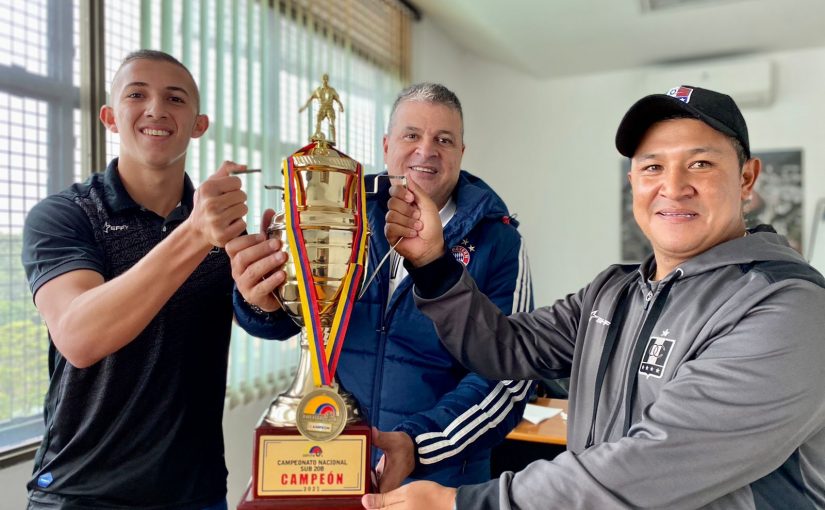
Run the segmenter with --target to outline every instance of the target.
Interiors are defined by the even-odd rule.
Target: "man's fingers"
[[[276,213],[273,209],[266,209],[262,215],[260,226],[260,232],[265,235],[267,234],[267,228],[271,225],[272,221]]]
[[[236,176],[223,176],[217,177],[214,175],[202,183],[199,189],[204,196],[217,197],[234,192],[241,192],[242,182],[240,178]]]
[[[397,470],[387,469],[387,473],[383,476],[379,478],[379,493],[387,493],[394,490],[400,486],[403,480],[404,479],[397,474]]]
[[[382,509],[387,508],[387,505],[392,503],[385,501],[385,494],[367,494],[362,497],[362,504],[365,509],[372,510],[378,510]]]
[[[245,279],[253,285],[259,285],[257,284],[277,271],[281,271],[287,259],[287,254],[279,251],[271,254],[248,265],[242,276]],[[267,289],[270,291],[275,289]]]
[[[390,188],[389,192],[390,196],[398,199],[410,204],[414,202],[416,196],[405,186],[393,184]],[[409,178],[406,182],[410,182]]]
[[[262,234],[250,234],[248,235],[240,236],[227,243],[225,249],[230,258],[235,257],[236,254],[251,247],[260,244],[266,239]]]
[[[231,161],[225,160],[214,174],[213,174],[207,179],[211,179],[230,176],[234,172],[246,170],[246,165],[241,165]]]
[[[247,273],[252,265],[276,254],[283,257],[285,262],[286,254],[281,251],[281,242],[277,239],[270,239],[266,240],[261,234],[257,234],[243,237],[260,237],[262,240],[248,245],[233,256],[233,269],[237,268],[240,273]],[[280,267],[283,263],[282,261],[278,266],[271,267],[270,270]],[[255,276],[261,276],[266,273],[262,273]],[[237,243],[246,245],[248,243]]]
[[[407,190],[414,195],[414,202],[418,207],[423,215],[429,212],[434,211],[437,215],[438,209],[432,200],[416,183],[413,177],[409,177],[407,180]]]
[[[379,461],[376,465],[375,472],[379,479],[380,479],[383,474],[385,466],[386,456],[387,455],[382,455]],[[379,491],[382,492],[384,491]]]
[[[256,285],[249,289],[249,294],[242,293],[242,295],[247,302],[254,304],[266,311],[275,311],[282,307],[273,293],[285,283],[286,275],[285,271],[276,271],[271,275],[262,280]]]
[[[365,494],[362,498],[361,502],[363,507],[367,510],[377,510],[381,508],[383,503],[383,495],[379,494]]]
[[[378,428],[373,426],[371,429],[371,438],[374,446],[382,450],[384,446],[386,446],[383,442],[382,432]]]
[[[222,232],[216,236],[217,246],[224,247],[228,242],[242,234],[246,229],[246,222],[242,218],[238,218],[225,227]]]
[[[288,255],[280,250],[281,244],[278,239],[271,239],[264,241],[250,244],[247,240],[238,241],[233,248],[240,246],[247,246],[236,252],[231,258],[233,278],[239,283],[239,287],[243,287],[245,282],[250,287],[256,285],[263,279],[272,273],[281,269],[288,259]],[[257,239],[260,234],[256,235],[243,237]]]
[[[395,246],[395,243],[401,238],[413,238],[417,237],[418,233],[415,229],[404,227],[396,224],[386,223],[384,229],[385,236],[391,246]]]
[[[286,282],[286,273],[281,269],[288,259],[286,252],[280,251],[281,243],[278,239],[267,239],[261,234],[254,234],[241,237],[230,242],[232,275],[236,282],[239,291],[246,301],[269,311],[278,309],[280,305],[273,295],[274,291]]]
[[[385,217],[386,223],[396,225],[417,231],[423,229],[423,223],[417,219],[412,217],[406,216],[394,210],[389,210]]]
[[[408,203],[396,197],[393,197],[388,200],[388,211],[394,211],[400,215],[414,219],[418,219],[421,217],[421,213],[420,209],[417,205]]]

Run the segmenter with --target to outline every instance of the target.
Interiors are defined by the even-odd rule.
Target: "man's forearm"
[[[127,345],[147,326],[169,299],[199,265],[212,248],[197,236],[192,236],[188,222],[184,222],[128,271],[111,280],[84,291],[71,300],[61,313],[58,324],[48,324],[54,342],[63,355],[76,366],[88,366]]]

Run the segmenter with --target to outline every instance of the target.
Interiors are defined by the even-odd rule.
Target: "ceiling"
[[[473,54],[523,71],[538,78],[549,78],[614,70],[650,65],[681,63],[703,59],[742,56],[758,52],[777,51],[825,45],[825,0],[663,0],[662,4],[676,4],[671,8],[647,12],[642,7],[657,0],[412,0],[413,5],[461,47]]]

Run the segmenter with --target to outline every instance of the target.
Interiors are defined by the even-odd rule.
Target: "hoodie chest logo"
[[[468,265],[471,259],[471,255],[475,250],[475,246],[470,243],[468,239],[463,239],[459,245],[452,247],[451,251],[456,260],[466,266]]]
[[[661,378],[664,372],[675,343],[674,339],[664,338],[670,332],[665,330],[662,336],[658,337],[651,337],[648,342],[639,369],[639,373],[647,377]]]

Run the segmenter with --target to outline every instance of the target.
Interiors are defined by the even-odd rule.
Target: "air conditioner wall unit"
[[[644,84],[646,93],[666,93],[670,88],[682,85],[690,85],[710,89],[730,95],[741,108],[769,106],[774,101],[775,85],[773,63],[767,60],[746,61],[672,66],[662,66],[649,69],[645,75]]]

